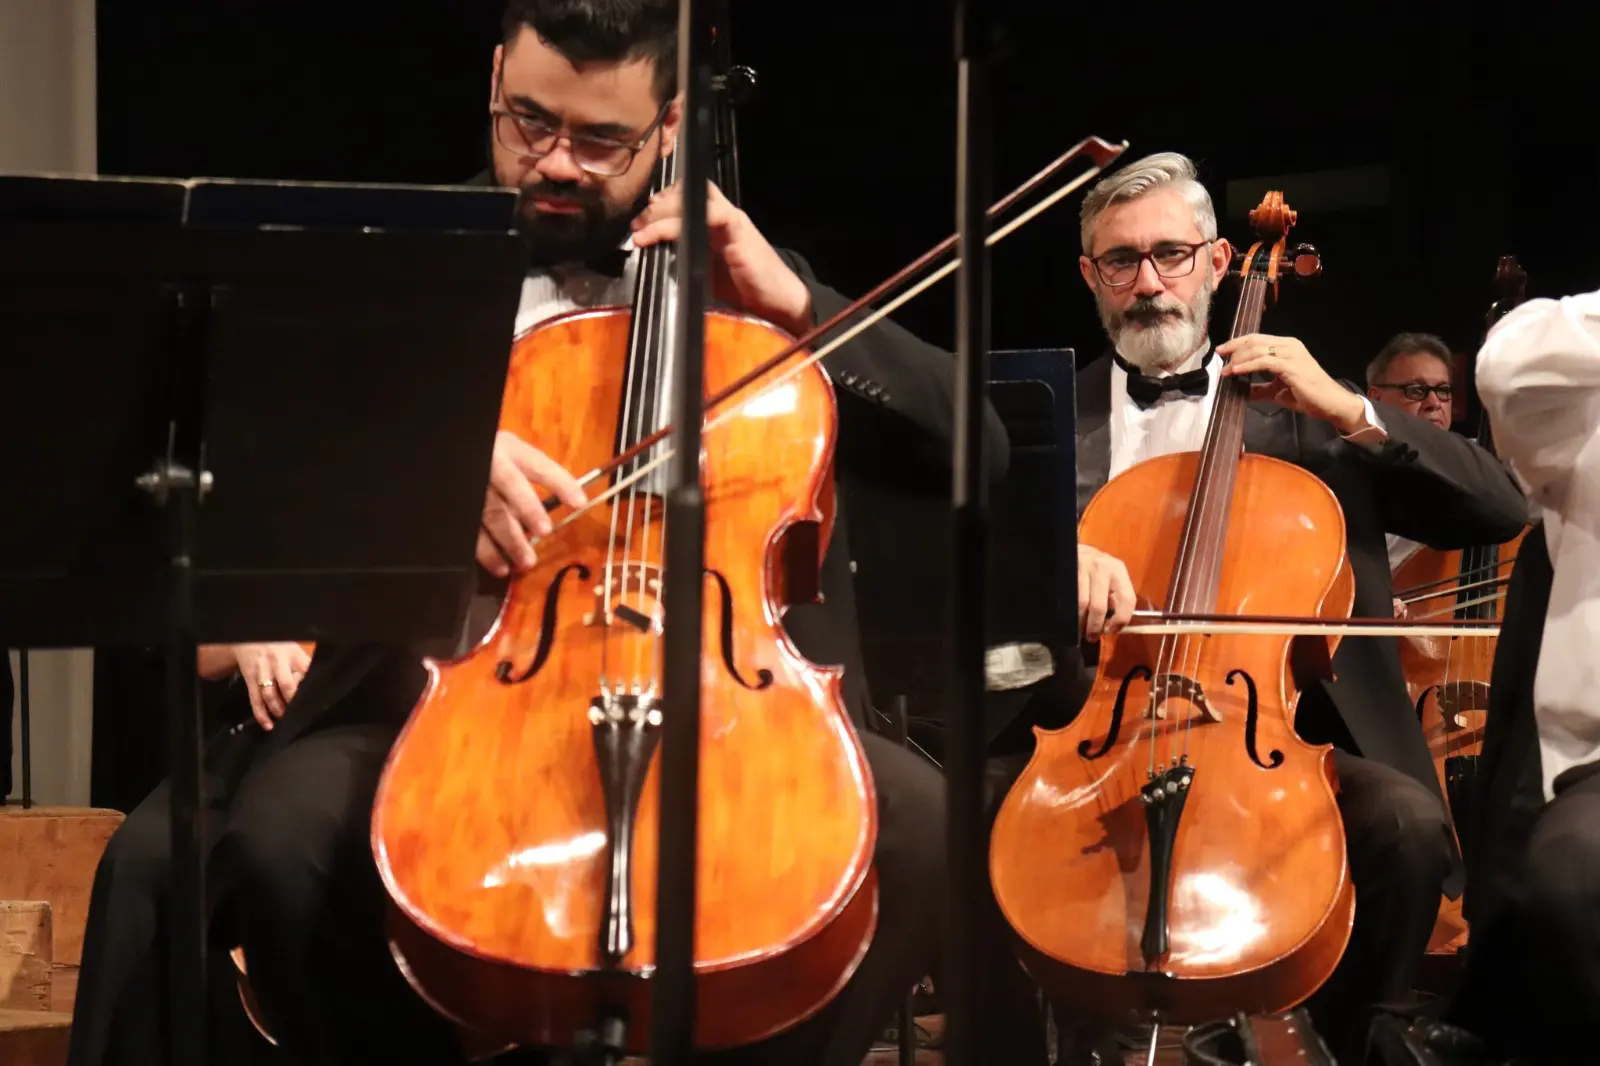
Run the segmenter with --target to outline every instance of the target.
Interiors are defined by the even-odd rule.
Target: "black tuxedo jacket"
[[[1542,521],[1534,526],[1521,543],[1509,583],[1492,671],[1484,740],[1471,805],[1458,830],[1467,865],[1468,888],[1464,900],[1464,915],[1475,928],[1488,923],[1517,881],[1524,846],[1544,805],[1542,762],[1532,695],[1554,574]],[[1575,767],[1557,778],[1558,787],[1567,779],[1590,771],[1589,767]]]
[[[879,462],[884,454],[897,456],[908,470],[933,466],[948,472],[954,437],[955,359],[885,318],[821,360],[835,387],[838,415],[836,474],[846,473],[853,462]],[[415,705],[425,678],[420,656],[447,657],[471,647],[492,622],[503,589],[487,583],[476,597],[463,639],[453,647],[410,648],[319,645],[311,666],[283,720],[263,741],[263,753],[279,749],[316,723],[354,720],[403,722]],[[836,524],[820,573],[821,603],[790,608],[784,625],[801,653],[818,664],[843,665],[845,702],[858,727],[865,723],[868,709],[847,526],[842,504],[836,499]],[[796,253],[780,250],[780,254],[807,286],[812,296],[814,322],[822,322],[852,302],[818,281],[806,261]],[[998,480],[1006,470],[1009,444],[1004,426],[992,406],[985,406],[985,443],[989,477]]]
[[[1343,440],[1329,423],[1268,403],[1253,403],[1247,408],[1245,450],[1295,463],[1321,478],[1337,496],[1345,515],[1349,556],[1355,579],[1355,616],[1392,618],[1392,587],[1385,534],[1391,532],[1441,550],[1508,541],[1527,524],[1528,504],[1509,472],[1492,454],[1460,435],[1444,431],[1422,419],[1385,406],[1380,412],[1389,440],[1376,451]],[[1336,679],[1304,692],[1296,719],[1301,733],[1314,742],[1329,743],[1406,772],[1439,795],[1439,785],[1416,715],[1409,702],[1395,638],[1344,637],[1333,660]],[[1111,359],[1108,353],[1080,370],[1077,376],[1078,514],[1107,479],[1110,459]]]

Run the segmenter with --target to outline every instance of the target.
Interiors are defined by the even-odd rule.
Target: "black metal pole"
[[[168,515],[166,682],[169,719],[170,816],[172,867],[168,931],[170,952],[168,966],[170,1045],[175,1066],[203,1066],[207,1061],[206,989],[207,917],[203,836],[204,799],[201,770],[201,712],[197,668],[196,626],[193,610],[194,568],[200,501],[206,489],[202,444],[206,350],[213,296],[200,286],[174,286],[170,291],[174,321],[169,386],[171,413],[167,454],[138,483]]]
[[[704,20],[706,0],[681,0],[679,28],[679,82],[686,94],[686,121],[681,124],[677,148],[683,193],[683,227],[677,254],[678,301],[671,439],[673,451],[665,539],[663,722],[661,748],[656,968],[653,985],[651,1066],[686,1066],[692,1054],[696,999],[693,975],[701,685],[703,580],[705,517],[700,462],[703,397],[704,330],[710,249],[707,222],[708,182],[712,165],[712,107],[709,27]]]
[[[947,774],[948,786],[948,845],[951,867],[948,891],[949,962],[941,995],[946,1014],[945,1061],[950,1066],[974,1066],[982,1061],[977,1043],[978,993],[974,915],[979,913],[988,875],[983,794],[987,538],[987,496],[983,432],[988,369],[987,207],[989,203],[989,56],[991,27],[983,16],[983,0],[955,0],[955,38],[958,73],[957,154],[957,366],[955,398],[952,505],[952,570]]]

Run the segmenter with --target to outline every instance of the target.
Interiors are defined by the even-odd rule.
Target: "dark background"
[[[1269,315],[1268,332],[1297,333],[1330,366],[1356,369],[1399,329],[1433,330],[1463,349],[1477,345],[1497,256],[1515,252],[1531,274],[1530,294],[1556,295],[1594,288],[1599,139],[1587,132],[1600,69],[1586,53],[1583,4],[1418,2],[1401,16],[1370,0],[1334,4],[1321,19],[1283,7],[989,2],[1005,15],[1013,47],[996,79],[996,192],[1011,188],[1086,134],[1131,143],[1125,160],[1168,149],[1195,157],[1218,205],[1223,235],[1240,244],[1262,186],[1230,195],[1230,182],[1273,178],[1301,215],[1293,235],[1324,253],[1325,277]],[[106,173],[414,182],[456,182],[480,169],[499,0],[206,0],[102,0],[99,17],[101,170]],[[940,0],[732,0],[732,50],[761,76],[761,96],[740,125],[746,207],[772,240],[806,254],[822,277],[846,292],[862,292],[953,230],[955,81],[948,5]],[[1009,241],[995,254],[993,345],[1098,347],[1103,340],[1077,270],[1076,196]],[[932,341],[950,343],[954,310],[948,282],[897,317]],[[1366,167],[1367,205],[1324,207],[1327,173]]]
[[[1006,6],[1011,48],[996,76],[995,192],[1008,190],[1087,134],[1131,143],[1126,160],[1169,149],[1195,157],[1217,204],[1222,233],[1238,244],[1250,238],[1246,215],[1267,187],[1282,189],[1300,217],[1292,236],[1322,251],[1326,274],[1267,313],[1265,331],[1300,336],[1328,366],[1353,378],[1393,332],[1431,330],[1467,353],[1480,341],[1497,257],[1514,252],[1530,273],[1529,295],[1564,295],[1600,285],[1595,192],[1600,186],[1600,144],[1590,130],[1598,78],[1579,4],[1415,2],[1403,16],[1367,0],[1325,6],[1322,18],[1267,5],[1059,3]],[[483,167],[491,50],[498,39],[498,0],[325,0],[101,0],[98,19],[100,164],[103,173],[436,183],[462,180]],[[940,0],[732,0],[733,59],[758,70],[762,91],[740,122],[745,207],[774,243],[798,249],[835,288],[861,293],[953,230],[955,83],[949,8]],[[1008,241],[994,256],[992,341],[996,348],[1071,347],[1088,359],[1104,340],[1078,271],[1077,195]],[[129,653],[101,654],[97,668],[96,804],[135,803],[162,772],[157,662]],[[954,311],[949,281],[896,316],[934,343],[952,344]]]

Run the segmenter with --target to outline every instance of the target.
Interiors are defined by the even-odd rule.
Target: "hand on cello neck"
[[[1257,373],[1272,374],[1272,380],[1251,385],[1251,400],[1269,401],[1331,423],[1343,435],[1348,436],[1369,427],[1363,400],[1328,374],[1302,342],[1294,338],[1251,333],[1232,339],[1218,346],[1217,352],[1227,360],[1220,371],[1223,376],[1245,376]]]

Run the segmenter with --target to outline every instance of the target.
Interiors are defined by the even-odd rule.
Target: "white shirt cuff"
[[[1379,417],[1370,398],[1362,397],[1365,424],[1348,434],[1341,434],[1341,438],[1375,452],[1387,441],[1388,436],[1386,428]]]

